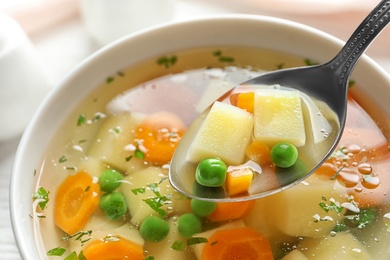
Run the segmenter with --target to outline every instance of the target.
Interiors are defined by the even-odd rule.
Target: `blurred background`
[[[261,14],[292,20],[320,29],[345,41],[355,28],[379,0],[110,0],[0,0],[0,120],[4,121],[20,118],[20,124],[14,124],[12,129],[0,128],[0,259],[20,259],[13,235],[9,217],[8,190],[13,160],[21,134],[35,108],[48,92],[54,87],[79,63],[97,50],[126,35],[162,23],[183,20],[208,15],[232,13]],[[390,30],[388,27],[370,47],[366,53],[390,74]],[[10,86],[16,84],[14,80],[22,78],[25,74],[25,81],[21,85],[27,89],[16,89]],[[16,108],[31,105],[28,114]],[[37,86],[25,82],[37,82]],[[11,45],[17,47],[12,50]]]

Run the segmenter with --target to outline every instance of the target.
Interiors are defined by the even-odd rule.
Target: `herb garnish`
[[[233,57],[229,56],[225,56],[223,55],[221,50],[217,50],[213,52],[212,55],[219,58],[217,59],[221,62],[226,63],[232,63],[236,60]]]
[[[39,206],[41,210],[44,210],[46,206],[49,201],[49,193],[51,193],[42,187],[40,187],[32,196],[34,201],[39,200],[38,203]]]
[[[114,81],[114,77],[111,76],[106,78],[106,83],[109,84]]]
[[[175,250],[176,251],[181,251],[181,252],[185,251],[186,247],[185,243],[182,241],[174,241],[174,242],[171,247],[171,249]]]
[[[160,65],[164,66],[165,68],[169,68],[175,65],[177,61],[177,56],[175,55],[171,55],[173,56],[163,56],[157,59],[157,64]]]
[[[134,195],[143,194],[145,193],[146,189],[147,188],[138,188],[130,190],[132,191]]]
[[[324,202],[319,203],[320,206],[325,212],[334,211],[338,213],[341,213],[343,211],[344,207],[340,206],[340,204],[336,202],[332,199],[329,200],[329,204],[325,203],[327,202],[327,199],[324,197],[322,197],[322,201]]]
[[[54,248],[46,252],[48,253],[45,253],[49,256],[62,256],[66,251],[66,249],[61,247],[58,247]]]
[[[187,240],[187,245],[189,246],[197,244],[206,243],[208,242],[208,239],[203,237],[193,237],[188,239]],[[215,243],[214,241],[213,243]]]
[[[80,114],[77,120],[77,126],[80,126],[86,123],[86,115],[84,114]]]
[[[135,151],[134,152],[134,156],[137,158],[141,159],[145,159],[145,155],[144,152],[143,152],[137,147]]]
[[[67,157],[66,159],[65,155],[64,155],[60,157],[58,161],[59,163],[63,163],[67,161]]]
[[[155,259],[154,256],[148,256],[143,260],[154,260]]]
[[[165,210],[160,208],[163,206],[171,203],[170,199],[166,196],[163,196],[159,197],[155,197],[142,200],[151,208],[156,212],[163,218],[167,216],[167,214]]]
[[[80,241],[82,246],[92,238],[91,236],[92,234],[92,230],[87,230],[89,231],[80,231],[72,235],[66,235],[61,239],[65,240],[69,240],[74,238],[75,241]],[[88,236],[86,239],[85,236]]]
[[[64,260],[86,260],[86,258],[83,254],[83,251],[80,252],[78,256],[77,254],[74,250],[72,253],[67,256]]]
[[[304,59],[304,61],[307,66],[318,65],[319,63],[318,62],[314,62],[314,61],[308,58]]]

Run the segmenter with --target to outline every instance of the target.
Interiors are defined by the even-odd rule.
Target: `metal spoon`
[[[347,97],[349,77],[355,65],[365,50],[380,32],[386,27],[390,19],[390,0],[383,0],[375,7],[357,28],[341,50],[334,58],[325,64],[307,67],[288,69],[268,73],[245,82],[236,88],[248,85],[272,85],[276,84],[296,89],[326,104],[321,109],[327,119],[333,121],[332,128],[332,133],[327,139],[327,145],[307,144],[311,150],[306,153],[317,157],[313,160],[309,159],[304,162],[306,167],[296,166],[282,172],[276,172],[276,176],[270,177],[265,174],[258,174],[253,180],[249,193],[233,197],[227,196],[223,188],[206,188],[197,184],[195,180],[195,173],[196,165],[187,161],[187,154],[190,146],[195,137],[198,130],[208,112],[207,110],[195,120],[179,144],[176,150],[170,165],[169,178],[173,187],[187,196],[210,201],[239,201],[260,198],[281,191],[297,184],[312,174],[332,153],[335,149],[343,131],[345,124],[347,105]]]

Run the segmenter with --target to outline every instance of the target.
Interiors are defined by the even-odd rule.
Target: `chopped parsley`
[[[154,260],[155,259],[154,256],[148,256],[143,260]]]
[[[61,239],[66,240],[74,239],[76,241],[80,241],[82,246],[92,238],[92,230],[87,230],[89,231],[80,231],[72,235],[66,235]],[[87,236],[87,238],[84,237]]]
[[[163,56],[157,59],[157,64],[166,67],[164,68],[169,68],[175,65],[177,61],[177,56],[175,55],[171,55],[173,56]]]
[[[33,195],[33,199],[34,201],[38,200],[38,204],[41,210],[43,210],[45,209],[47,204],[49,201],[49,193],[51,193],[42,187],[40,187]]]
[[[332,176],[331,176],[330,180],[332,180],[336,179],[340,172],[343,170],[344,166],[343,166],[339,168],[336,173]]]
[[[77,120],[77,126],[80,126],[86,123],[87,119],[86,120],[86,115],[84,114],[80,114]]]
[[[337,204],[334,200],[330,199],[328,204],[327,202],[328,202],[326,198],[324,197],[322,197],[322,202],[319,203],[320,206],[325,212],[334,211],[338,213],[341,213],[343,211],[344,207],[340,206],[338,202]]]
[[[58,247],[54,248],[46,252],[48,253],[45,253],[49,256],[62,256],[66,251],[66,249],[61,247]]]
[[[144,199],[144,202],[151,208],[156,212],[162,217],[166,217],[167,215],[166,211],[163,209],[161,207],[167,204],[169,204],[171,203],[170,199],[166,196],[163,196],[159,197],[154,197],[146,199]]]
[[[139,148],[135,148],[137,149],[134,151],[134,156],[139,159],[145,159],[145,155],[144,152],[142,152]]]
[[[208,242],[208,239],[203,237],[193,237],[188,239],[187,240],[187,245],[189,246],[197,244],[206,243]]]
[[[86,260],[86,258],[83,254],[83,251],[80,252],[78,256],[77,254],[74,250],[72,253],[67,256],[64,260]]]
[[[174,241],[174,242],[171,247],[171,249],[175,250],[176,251],[180,251],[182,252],[186,250],[186,246],[184,242],[182,241]]]
[[[220,50],[216,50],[212,53],[213,55],[213,56],[217,57],[220,62],[225,63],[232,63],[236,60],[233,57],[229,56],[227,56],[223,55],[222,51]]]
[[[106,83],[109,84],[113,82],[114,81],[114,77],[111,76],[106,78]]]
[[[305,64],[308,66],[318,65],[319,63],[312,60],[308,58],[304,59]]]
[[[348,88],[349,88],[353,87],[356,83],[357,82],[353,80],[349,80],[348,84]]]
[[[131,155],[125,158],[126,163],[127,162],[131,160],[133,156],[134,155]]]
[[[131,190],[134,195],[143,194],[146,192],[146,188],[135,188],[137,189],[133,189]]]
[[[64,155],[60,157],[58,161],[59,163],[63,163],[67,161],[67,157],[66,159],[65,155]]]

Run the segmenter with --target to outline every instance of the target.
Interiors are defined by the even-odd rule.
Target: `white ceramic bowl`
[[[34,175],[34,169],[39,166],[44,153],[49,144],[51,137],[72,109],[72,104],[78,103],[99,85],[110,75],[139,62],[169,53],[174,53],[179,50],[211,46],[248,46],[264,48],[285,52],[304,57],[309,57],[321,62],[327,61],[337,53],[343,43],[339,40],[322,32],[297,23],[268,17],[239,15],[226,15],[199,19],[170,24],[146,30],[122,39],[94,54],[79,65],[54,89],[41,105],[24,134],[17,152],[11,183],[10,203],[13,228],[21,254],[24,259],[40,259],[35,238],[32,221],[29,215],[32,211],[32,195],[37,179]],[[359,88],[360,96],[368,95],[390,117],[390,80],[388,75],[368,57],[362,57],[354,72],[353,78],[359,82]]]

